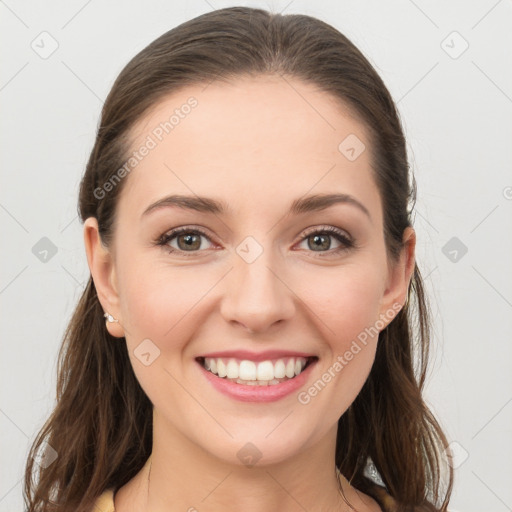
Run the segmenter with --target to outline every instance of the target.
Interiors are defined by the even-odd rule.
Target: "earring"
[[[104,316],[107,320],[107,321],[112,323],[116,323],[119,321],[116,319],[111,315],[107,312],[104,315]]]

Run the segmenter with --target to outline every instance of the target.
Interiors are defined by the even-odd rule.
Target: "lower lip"
[[[269,402],[276,401],[296,391],[306,383],[312,368],[318,360],[315,360],[309,364],[307,368],[296,377],[275,385],[245,385],[230,381],[225,378],[221,378],[205,369],[199,361],[198,364],[203,373],[208,380],[217,390],[226,395],[237,400],[247,402]]]

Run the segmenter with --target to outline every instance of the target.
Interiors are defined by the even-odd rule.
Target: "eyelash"
[[[348,237],[340,230],[329,225],[328,227],[314,229],[305,233],[299,243],[314,235],[328,235],[333,237],[342,244],[337,248],[324,251],[320,251],[315,255],[318,257],[324,257],[339,253],[346,250],[353,249],[357,247],[354,241]],[[170,247],[167,245],[171,240],[184,233],[201,235],[211,241],[209,236],[203,230],[196,228],[181,227],[170,231],[160,236],[154,243],[158,246],[166,247],[169,254],[176,253],[180,253],[187,257],[197,255],[198,251],[184,251]],[[308,251],[314,253],[315,251]]]

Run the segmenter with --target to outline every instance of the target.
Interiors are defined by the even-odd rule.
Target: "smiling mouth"
[[[294,378],[299,375],[309,366],[318,360],[317,356],[305,357],[297,357],[287,357],[257,362],[245,359],[241,359],[221,357],[199,357],[195,360],[207,371],[222,379],[240,384],[252,386],[259,386],[276,385]]]

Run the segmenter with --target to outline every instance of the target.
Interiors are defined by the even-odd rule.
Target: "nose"
[[[227,277],[225,285],[225,291],[221,305],[221,313],[224,319],[231,324],[241,325],[251,333],[263,333],[276,324],[292,318],[295,313],[294,293],[287,287],[282,270],[280,272],[275,263],[272,265],[271,258],[266,256],[269,251],[264,251],[254,262],[248,263],[235,254],[234,268]]]

